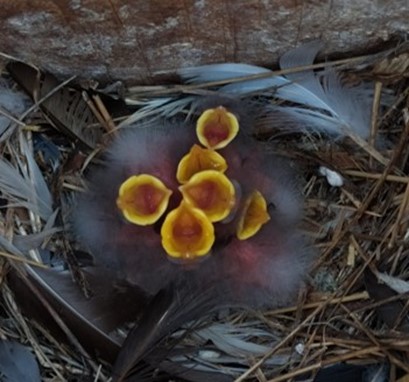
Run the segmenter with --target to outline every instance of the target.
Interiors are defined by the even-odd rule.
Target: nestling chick
[[[295,296],[304,279],[312,257],[297,229],[302,213],[302,199],[298,190],[294,173],[288,164],[265,151],[262,145],[251,138],[252,119],[255,113],[241,114],[250,110],[247,105],[213,100],[205,110],[200,110],[196,125],[164,123],[162,127],[153,126],[143,127],[133,126],[119,135],[108,150],[104,167],[95,171],[89,182],[89,191],[78,200],[78,207],[74,219],[74,228],[80,240],[94,254],[96,261],[115,271],[119,276],[153,296],[152,305],[129,334],[113,368],[114,381],[123,381],[141,359],[148,360],[156,346],[167,336],[186,322],[198,318],[224,306],[264,307],[285,304]],[[153,368],[161,367],[160,360],[153,363]]]
[[[310,258],[295,228],[302,215],[302,201],[293,172],[285,162],[265,152],[262,146],[249,136],[254,113],[248,112],[248,105],[215,99],[204,103],[209,107],[202,111],[197,121],[197,126],[165,123],[162,127],[132,127],[119,135],[108,150],[105,165],[91,176],[89,191],[79,199],[74,221],[74,228],[81,242],[90,249],[97,261],[113,269],[130,282],[139,286],[150,295],[171,284],[187,286],[197,293],[211,286],[216,304],[244,304],[253,306],[282,304],[292,297],[302,283]]]

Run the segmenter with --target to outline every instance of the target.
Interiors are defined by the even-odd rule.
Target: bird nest
[[[297,169],[305,198],[304,217],[301,228],[318,253],[305,286],[300,290],[298,298],[288,306],[260,311],[237,309],[225,309],[200,321],[200,325],[185,326],[169,336],[177,341],[179,348],[193,348],[198,351],[186,361],[192,371],[198,364],[216,368],[230,377],[226,380],[272,382],[296,380],[326,380],[344,374],[347,381],[369,374],[377,380],[404,381],[409,375],[409,324],[408,317],[409,261],[408,241],[409,191],[408,160],[409,118],[408,55],[406,46],[364,57],[355,57],[295,68],[285,73],[330,67],[341,71],[346,82],[355,83],[369,79],[374,81],[374,95],[371,107],[371,132],[368,140],[351,133],[334,139],[324,134],[296,131],[258,131],[257,139],[267,142],[270,151],[290,160]],[[2,68],[2,91],[18,106],[8,107],[3,100],[0,115],[8,121],[0,139],[1,156],[11,167],[2,169],[7,178],[2,179],[0,226],[1,323],[0,334],[3,342],[24,344],[34,353],[44,381],[69,380],[106,381],[110,379],[111,365],[86,349],[95,346],[85,330],[82,338],[76,338],[66,316],[27,272],[27,268],[69,269],[71,275],[68,281],[86,297],[93,294],[92,284],[83,270],[91,261],[90,256],[79,249],[67,227],[74,194],[84,191],[84,175],[90,163],[95,162],[121,126],[159,115],[187,115],[189,110],[183,100],[192,96],[214,94],[216,87],[235,80],[226,80],[208,84],[141,86],[126,89],[117,83],[101,90],[91,79],[88,83],[75,82],[75,77],[61,82],[24,64],[19,63]],[[145,380],[189,379],[185,374],[159,373],[156,369],[146,372]],[[36,373],[28,366],[17,365],[26,355],[16,358],[17,369],[26,373]],[[122,342],[132,323],[116,329]],[[390,99],[386,107],[381,108],[381,95],[386,91]],[[30,197],[30,189],[41,195],[41,203]],[[176,97],[171,109],[162,97]],[[34,98],[34,104],[22,94],[22,88]],[[265,94],[252,94],[253,99],[263,98]],[[268,72],[256,78],[272,76]],[[273,75],[286,74],[277,70]]]

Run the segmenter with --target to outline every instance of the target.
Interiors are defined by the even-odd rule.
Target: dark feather
[[[118,382],[124,380],[136,364],[149,350],[153,350],[151,346],[161,335],[162,327],[167,324],[169,317],[172,313],[172,309],[175,302],[173,292],[170,288],[158,293],[148,306],[145,314],[140,321],[128,335],[115,362],[113,370],[113,380]]]
[[[409,318],[407,312],[402,315],[404,307],[404,302],[397,300],[393,301],[390,301],[376,307],[375,309],[379,318],[387,325],[391,328],[395,328],[404,332],[409,332]],[[385,300],[392,297],[397,296],[397,293],[385,284],[379,283],[376,276],[369,270],[365,270],[365,282],[366,288],[371,298],[378,302]]]
[[[320,369],[315,378],[313,382],[342,382],[346,381],[353,382],[363,382],[363,376],[365,367],[360,365],[338,364],[329,367]]]
[[[129,376],[133,374],[133,370],[142,359],[147,360],[151,366],[159,367],[166,356],[166,352],[178,343],[180,339],[167,343],[164,356],[164,348],[162,348],[161,355],[156,354],[156,350],[166,337],[169,341],[169,336],[187,322],[198,320],[208,316],[217,305],[214,301],[217,301],[216,296],[212,294],[211,289],[205,290],[198,294],[195,290],[188,287],[188,285],[169,285],[168,287],[160,291],[152,300],[146,309],[143,315],[135,327],[128,335],[115,362],[113,370],[113,375],[114,381],[124,381]],[[180,371],[185,371],[185,368],[180,367]]]
[[[145,302],[140,290],[125,284],[117,282],[113,277],[102,270],[97,268],[89,268],[84,271],[86,279],[90,286],[91,296],[86,298],[80,288],[73,281],[69,272],[61,271],[37,269],[26,267],[26,274],[13,270],[9,276],[10,285],[23,309],[28,316],[33,317],[43,324],[58,337],[67,339],[64,332],[38,298],[34,298],[35,294],[31,292],[32,286],[36,289],[58,314],[73,334],[91,354],[97,354],[108,361],[112,362],[120,348],[123,339],[115,333],[115,329],[124,324],[135,320],[143,309]]]
[[[342,382],[346,381],[351,382],[387,382],[389,379],[389,367],[390,369],[389,363],[363,365],[359,365],[344,363],[341,363],[320,369],[313,382]]]
[[[47,73],[42,73],[27,65],[20,62],[15,62],[8,64],[7,69],[16,82],[37,102],[52,92],[54,93],[38,105],[51,124],[71,139],[79,141],[83,146],[93,149],[101,140],[103,132],[99,124],[97,119],[83,98],[81,91],[63,87],[53,92],[61,83],[53,76]]]

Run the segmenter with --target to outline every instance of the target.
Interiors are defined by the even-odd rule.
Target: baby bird
[[[295,173],[288,163],[268,153],[261,144],[251,137],[251,127],[256,111],[237,100],[210,99],[202,104],[195,124],[163,122],[163,126],[133,126],[120,133],[108,149],[103,166],[90,174],[88,191],[78,199],[73,225],[79,241],[91,251],[96,261],[115,271],[119,277],[139,287],[150,296],[160,295],[160,291],[174,289],[176,302],[171,301],[146,312],[128,338],[114,368],[115,380],[122,380],[133,366],[143,355],[143,350],[153,349],[156,343],[184,322],[225,306],[237,306],[260,307],[282,305],[295,296],[304,279],[313,255],[296,229],[302,215],[302,199]],[[130,352],[137,348],[134,355],[129,357]]]
[[[266,152],[263,145],[250,137],[252,113],[237,100],[210,99],[203,102],[207,109],[201,110],[195,124],[164,122],[162,126],[132,127],[120,133],[109,148],[102,168],[95,170],[89,179],[89,190],[79,198],[73,225],[78,238],[95,256],[96,261],[116,271],[120,276],[152,295],[176,280],[200,285],[203,280],[219,284],[232,291],[223,303],[234,302],[259,305],[262,301],[251,293],[252,289],[260,291],[254,295],[270,296],[264,305],[283,303],[300,285],[308,262],[305,247],[295,228],[302,216],[302,198],[297,186],[296,174],[286,162]]]

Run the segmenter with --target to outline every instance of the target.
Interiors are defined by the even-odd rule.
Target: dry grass
[[[409,280],[409,253],[408,248],[409,226],[409,185],[408,166],[409,104],[406,60],[397,54],[392,59],[381,55],[373,57],[361,57],[329,63],[324,65],[343,65],[351,71],[351,78],[370,77],[376,79],[375,96],[372,111],[372,132],[369,143],[351,134],[343,141],[331,142],[315,137],[294,140],[290,135],[272,145],[272,150],[295,161],[302,170],[306,202],[303,229],[311,238],[320,254],[312,271],[308,289],[301,292],[298,300],[293,306],[262,312],[237,313],[226,319],[235,322],[258,319],[259,324],[270,329],[278,339],[267,354],[252,362],[252,366],[238,378],[236,382],[252,379],[262,382],[289,381],[308,372],[314,375],[320,368],[343,361],[356,364],[368,364],[387,360],[390,364],[390,381],[397,380],[398,370],[409,376],[409,362],[407,350],[409,345],[408,314],[408,294],[391,292],[386,298],[378,291],[383,287],[369,281],[368,274],[387,274],[401,280]],[[79,343],[72,339],[71,346],[61,343],[52,337],[48,330],[23,316],[5,277],[10,268],[20,269],[19,263],[38,264],[40,257],[37,250],[30,251],[30,259],[5,250],[0,253],[0,277],[3,300],[2,304],[0,338],[14,338],[30,345],[42,367],[45,381],[83,380],[108,381],[109,366],[91,359]],[[59,138],[47,129],[37,107],[45,100],[40,100],[26,113],[15,121],[15,129],[0,146],[0,153],[16,163],[16,156],[24,159],[25,155],[21,141],[25,137],[33,154],[33,131],[43,131],[52,141]],[[75,144],[67,144],[61,151],[63,160],[58,183],[45,171],[55,200],[66,200],[67,195],[81,189],[81,172],[95,156],[97,149],[86,158],[77,153]],[[17,233],[22,235],[41,231],[40,218],[22,208],[1,209],[0,222],[0,233],[10,240]],[[129,89],[133,96],[147,98],[176,92],[189,93],[199,90],[200,86],[179,86]],[[111,117],[100,98],[94,97],[85,99],[101,126],[109,133],[115,131],[115,119]],[[54,235],[49,244],[75,271],[77,266],[63,242],[69,241],[69,236]],[[396,102],[385,113],[379,114],[379,96],[385,84],[397,92]],[[344,179],[344,186],[333,188],[316,171],[321,164],[341,174]],[[263,364],[275,354],[293,354],[288,363],[274,372]],[[42,169],[46,169],[45,158],[35,155]],[[360,72],[353,71],[355,64],[366,63]],[[389,321],[381,307],[389,307]],[[64,209],[67,203],[59,202],[59,206]]]

